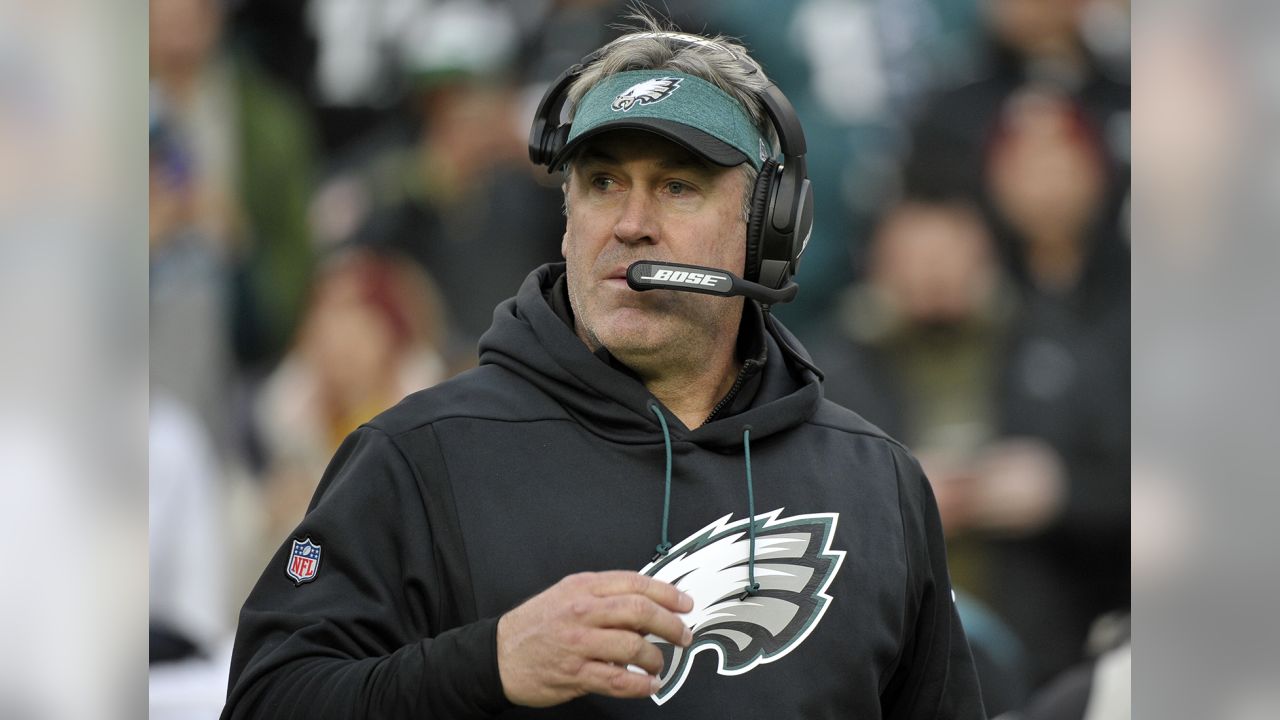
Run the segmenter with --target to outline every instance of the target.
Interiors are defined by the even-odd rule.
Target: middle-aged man
[[[969,649],[953,605],[937,511],[926,478],[907,450],[858,416],[824,400],[819,377],[794,338],[754,299],[723,295],[731,285],[767,303],[782,300],[811,216],[803,174],[803,138],[789,106],[739,44],[648,28],[611,42],[553,84],[535,123],[530,153],[553,169],[566,168],[564,264],[542,266],[501,306],[480,345],[479,368],[411,397],[352,433],[337,453],[302,523],[274,557],[242,611],[224,717],[569,718],[980,718],[984,715]],[[572,108],[571,130],[558,132],[561,106]]]

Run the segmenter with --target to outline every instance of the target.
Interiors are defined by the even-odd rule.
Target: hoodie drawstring
[[[743,600],[758,593],[760,587],[754,576],[754,567],[756,551],[754,501],[751,468],[749,436],[752,428],[749,424],[743,427],[743,439],[747,485],[748,505],[749,509],[748,516],[748,526],[750,539],[748,565],[749,575],[748,582],[738,599]]]
[[[652,562],[655,562],[668,554],[672,546],[668,538],[672,476],[672,449],[669,429],[664,415],[656,402],[650,402],[648,407],[658,418],[663,434],[666,458],[661,542],[656,547]],[[761,585],[755,580],[754,570],[756,551],[754,500],[750,453],[750,424],[743,427],[743,441],[746,471],[748,506],[749,553],[748,562],[748,581],[739,599],[743,600],[758,593]]]
[[[668,529],[671,491],[672,471],[672,451],[670,435],[665,418],[656,402],[650,402],[649,409],[657,416],[660,423],[664,439],[666,459],[664,501],[661,542],[655,548],[656,552],[652,559],[655,563],[659,558],[667,555],[672,546],[668,537]]]

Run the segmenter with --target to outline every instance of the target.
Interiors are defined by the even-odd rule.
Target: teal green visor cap
[[[637,70],[617,73],[600,80],[577,104],[569,136],[564,147],[551,162],[550,168],[558,170],[583,142],[605,132],[622,129],[633,129],[651,132],[666,138],[714,164],[728,167],[750,162],[757,170],[772,153],[742,106],[729,95],[713,84],[700,78],[666,70]]]

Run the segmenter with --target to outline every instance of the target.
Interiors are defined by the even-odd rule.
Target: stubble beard
[[[669,329],[664,335],[655,339],[630,342],[624,337],[610,338],[610,343],[602,339],[596,325],[599,320],[594,313],[587,311],[571,276],[567,284],[570,303],[574,313],[575,333],[593,353],[603,347],[612,355],[643,377],[684,373],[696,370],[708,360],[708,346],[726,342],[725,338],[715,337],[717,324],[725,324],[720,333],[734,334],[741,317],[743,302],[741,298],[718,298],[667,291],[654,291],[653,305],[646,310],[632,310],[651,313],[655,323],[662,323]],[[737,308],[731,318],[721,315],[728,307],[716,307],[727,303]],[[607,313],[617,309],[606,309],[599,312]],[[671,321],[678,318],[687,322]]]

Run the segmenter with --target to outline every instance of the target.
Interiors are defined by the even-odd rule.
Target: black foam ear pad
[[[761,169],[753,188],[750,206],[750,214],[747,221],[746,246],[746,262],[743,279],[753,282],[758,282],[762,257],[763,236],[768,218],[768,205],[778,165],[773,159],[767,159]]]
[[[557,156],[567,143],[569,133],[571,129],[570,125],[566,124],[558,127],[549,135],[546,145],[547,149],[544,164],[549,166],[553,159]],[[557,167],[549,167],[549,170],[553,172],[560,169]]]

